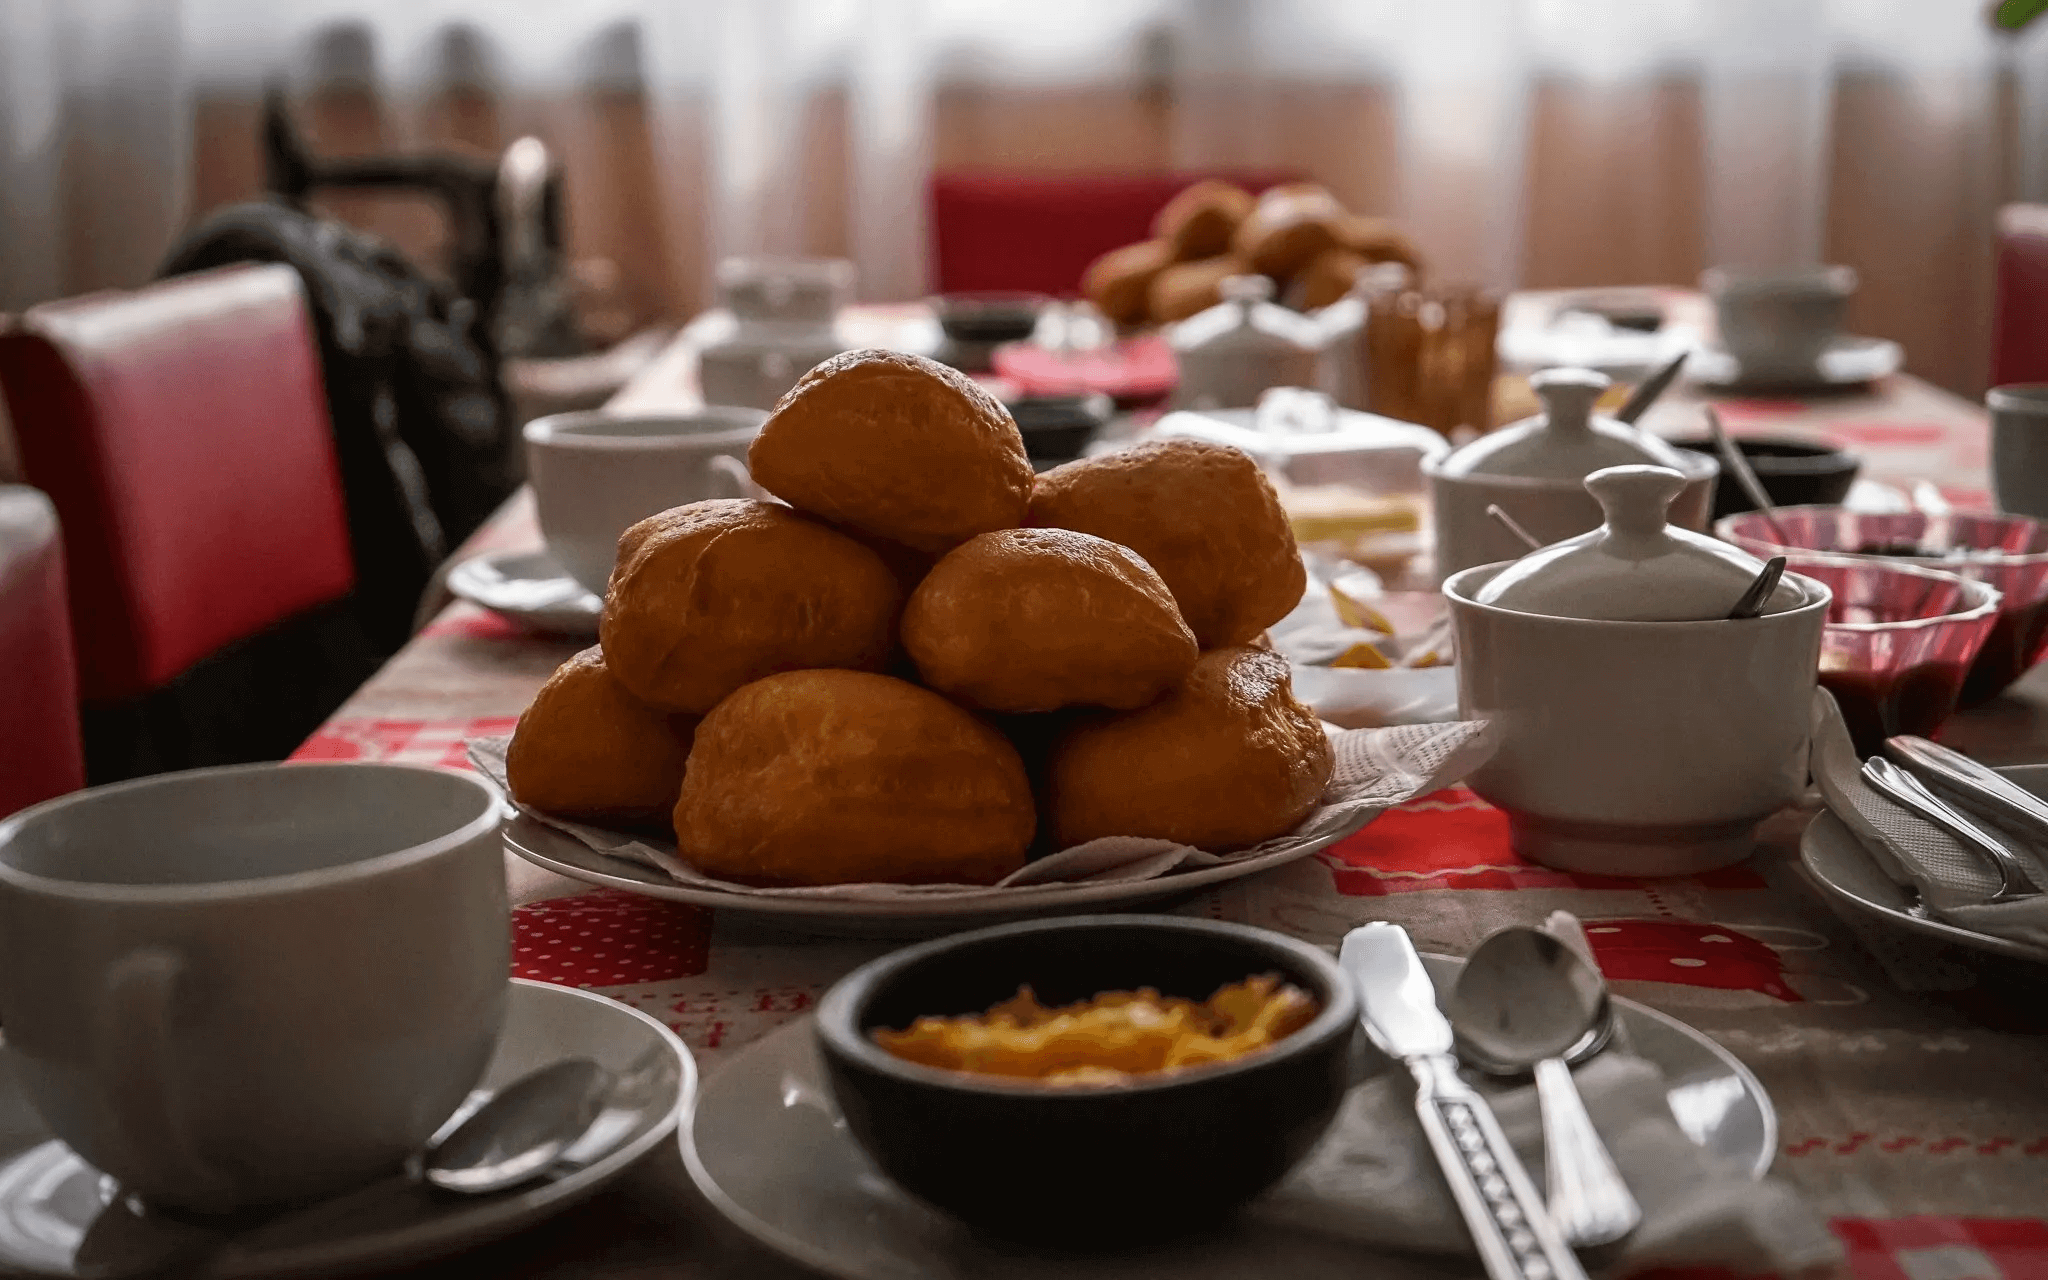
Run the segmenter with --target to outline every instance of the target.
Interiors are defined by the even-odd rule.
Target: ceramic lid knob
[[[1568,367],[1543,370],[1529,377],[1529,386],[1542,402],[1548,429],[1553,432],[1586,432],[1590,430],[1594,406],[1612,384],[1610,378],[1594,370]]]
[[[1688,482],[1685,476],[1668,468],[1650,465],[1622,465],[1601,470],[1586,478],[1585,487],[1601,505],[1609,533],[1636,537],[1663,533],[1668,522],[1668,508]]]
[[[1219,294],[1224,301],[1246,304],[1254,304],[1271,300],[1275,294],[1274,282],[1266,276],[1257,274],[1245,274],[1225,277],[1218,286]]]

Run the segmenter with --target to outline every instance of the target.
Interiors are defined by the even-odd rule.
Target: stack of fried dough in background
[[[1232,276],[1262,274],[1275,281],[1275,296],[1297,310],[1315,310],[1343,298],[1362,269],[1383,262],[1399,262],[1420,276],[1420,261],[1411,243],[1388,220],[1351,214],[1325,189],[1312,183],[1282,184],[1255,197],[1231,183],[1207,179],[1182,190],[1155,216],[1151,239],[1110,251],[1094,261],[1083,275],[1082,292],[1115,324],[1128,328],[1166,324],[1191,316],[1221,302],[1221,281]]]
[[[755,481],[784,501],[715,500],[679,507],[632,526],[621,539],[596,646],[563,664],[520,719],[507,759],[513,798],[538,811],[606,826],[673,825],[680,857],[707,875],[758,887],[870,882],[990,884],[1015,871],[1032,855],[1106,836],[1160,837],[1221,853],[1287,833],[1316,805],[1333,769],[1319,720],[1292,697],[1287,663],[1255,642],[1299,601],[1306,579],[1288,523],[1257,464],[1236,449],[1185,440],[1155,442],[1034,475],[1008,410],[962,374],[919,357],[864,349],[816,366],[778,405],[748,454]]]

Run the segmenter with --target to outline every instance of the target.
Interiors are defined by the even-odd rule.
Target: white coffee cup
[[[260,764],[174,773],[71,793],[0,821],[0,1021],[16,1078],[50,1131],[145,1203],[206,1214],[305,1202],[396,1172],[469,1094],[492,1056],[508,998],[510,941],[497,790],[475,774],[379,764]]]
[[[578,583],[601,597],[606,591],[620,535],[636,522],[673,507],[711,498],[762,496],[750,480],[743,458],[768,415],[750,407],[714,406],[687,413],[623,416],[594,411],[567,413],[534,420],[525,426],[529,480],[535,495],[540,527],[550,555]]]
[[[1991,415],[1991,483],[1998,509],[2006,513],[2048,519],[2048,384],[2014,384],[1991,388],[1985,399]]]
[[[1843,265],[1777,270],[1711,269],[1702,274],[1701,286],[1715,304],[1722,347],[1735,359],[1744,379],[1810,379],[1816,376],[1820,359],[1843,329],[1847,306],[1859,283],[1856,271]]]

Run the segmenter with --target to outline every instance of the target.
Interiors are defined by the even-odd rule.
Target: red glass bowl
[[[1956,708],[1963,684],[1996,621],[2001,598],[1995,588],[1954,574],[1856,556],[1789,554],[1787,570],[1825,584],[1833,597],[1823,634],[1818,681],[1835,696],[1861,756],[1878,755],[1886,738],[1903,733],[1933,738]]]
[[[1917,565],[1988,584],[2002,596],[1997,616],[1963,683],[1958,705],[1966,708],[1989,700],[2030,669],[2048,647],[2048,524],[2022,517],[1985,515],[1865,514],[1834,506],[1781,507],[1776,518],[1785,536],[1782,543],[1773,536],[1762,513],[1750,512],[1727,517],[1715,523],[1715,534],[1761,557],[1810,551],[1844,554],[1879,563]]]

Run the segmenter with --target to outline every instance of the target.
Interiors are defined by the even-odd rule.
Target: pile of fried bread
[[[1327,189],[1312,183],[1291,183],[1270,188],[1256,197],[1228,181],[1204,180],[1182,190],[1155,216],[1150,239],[1109,251],[1090,264],[1083,277],[1082,291],[1108,319],[1125,328],[1170,324],[1219,304],[1223,280],[1234,276],[1263,275],[1275,281],[1275,297],[1305,312],[1343,299],[1365,267],[1396,261],[1420,275],[1420,260],[1411,242],[1389,220],[1350,213]]]
[[[783,398],[748,451],[754,481],[781,501],[713,500],[677,507],[634,525],[621,538],[600,626],[600,643],[559,667],[520,719],[506,758],[509,786],[520,805],[568,820],[638,830],[672,826],[680,858],[706,875],[743,885],[776,887],[858,883],[992,885],[1038,855],[1108,836],[1156,837],[1223,853],[1288,833],[1316,806],[1333,771],[1332,749],[1317,717],[1291,695],[1289,665],[1259,642],[1303,596],[1305,572],[1275,493],[1252,458],[1230,447],[1179,439],[1152,442],[1034,474],[1014,420],[998,400],[960,373],[914,355],[859,349],[820,363]]]

